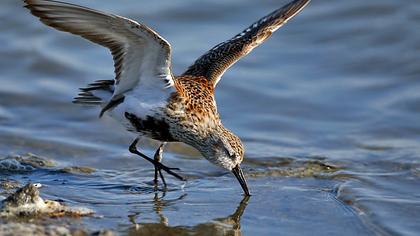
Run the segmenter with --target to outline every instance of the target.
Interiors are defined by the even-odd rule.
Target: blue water
[[[110,118],[97,119],[98,109],[78,106],[70,103],[79,88],[96,79],[113,79],[112,59],[106,50],[79,38],[44,26],[25,10],[21,1],[5,0],[0,3],[0,158],[29,152],[56,161],[57,167],[40,169],[27,173],[1,172],[0,178],[10,178],[24,183],[30,180],[43,183],[42,196],[92,208],[100,216],[67,221],[92,230],[108,228],[120,233],[136,235],[160,234],[271,235],[275,234],[296,235],[416,235],[420,233],[420,86],[420,6],[418,1],[363,0],[345,1],[313,1],[304,11],[273,35],[270,39],[228,70],[217,87],[216,97],[223,123],[240,136],[246,146],[246,159],[243,166],[254,194],[249,200],[242,201],[241,190],[233,176],[210,164],[191,148],[181,144],[170,144],[164,156],[164,164],[182,169],[181,173],[190,180],[186,183],[170,178],[168,191],[154,191],[151,181],[153,174],[152,166],[127,152],[127,148],[133,137]],[[73,2],[136,19],[156,30],[173,45],[173,71],[178,75],[199,56],[214,45],[236,34],[255,20],[282,5],[285,1],[175,1],[78,1]],[[57,169],[67,166],[89,166],[97,171],[91,174],[64,174]],[[147,154],[152,155],[158,143],[143,139],[141,145]],[[61,224],[64,219],[56,219],[55,224]],[[143,226],[136,228],[133,222]]]

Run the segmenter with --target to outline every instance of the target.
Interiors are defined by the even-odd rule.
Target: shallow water
[[[420,34],[418,27],[420,20],[420,6],[417,1],[374,0],[370,1],[313,1],[303,12],[227,72],[218,87],[217,101],[224,124],[241,137],[246,147],[246,160],[243,167],[248,176],[250,188],[254,194],[250,199],[242,199],[241,190],[234,177],[204,160],[192,148],[179,144],[170,144],[164,158],[164,164],[182,169],[181,173],[189,179],[186,183],[168,177],[169,191],[155,191],[151,182],[153,169],[151,165],[128,153],[127,147],[133,137],[109,118],[97,119],[98,109],[73,105],[71,101],[78,88],[93,80],[113,78],[112,60],[107,51],[78,38],[46,27],[28,13],[20,1],[4,0],[0,5],[0,158],[30,152],[54,161],[54,166],[37,168],[25,172],[0,170],[0,177],[25,183],[29,181],[43,183],[42,196],[94,209],[97,216],[78,219],[49,219],[56,224],[66,224],[91,230],[110,229],[123,234],[140,235],[160,234],[249,235],[278,233],[288,235],[418,235],[420,231],[420,121]],[[126,1],[122,4],[115,1],[79,1],[74,2],[137,19],[155,29],[173,45],[173,70],[178,74],[207,49],[239,32],[255,20],[287,1],[200,1]],[[95,169],[93,173],[62,172],[62,167],[87,166]],[[142,147],[148,155],[152,155],[157,144],[144,139]],[[38,222],[45,225],[45,219]]]

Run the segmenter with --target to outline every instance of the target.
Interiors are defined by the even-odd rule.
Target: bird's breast
[[[161,141],[170,142],[177,141],[173,136],[170,131],[171,130],[169,121],[162,117],[155,116],[151,116],[139,117],[132,113],[125,112],[124,117],[129,121],[135,132],[141,133],[153,139]]]

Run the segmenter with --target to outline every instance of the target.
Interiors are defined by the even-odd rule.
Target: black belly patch
[[[161,119],[157,119],[150,116],[146,116],[146,119],[143,119],[139,118],[133,114],[126,112],[125,111],[125,116],[130,122],[138,132],[144,133],[148,135],[152,138],[157,140],[170,142],[171,141],[176,141],[172,136],[169,131],[169,124],[165,121]]]

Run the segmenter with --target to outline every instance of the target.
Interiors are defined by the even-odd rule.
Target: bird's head
[[[205,158],[211,162],[219,166],[232,172],[239,182],[243,190],[246,195],[250,195],[246,180],[241,168],[240,165],[243,160],[244,156],[244,149],[241,140],[234,134],[230,131],[223,127],[213,134],[210,142],[205,152],[202,152]]]

